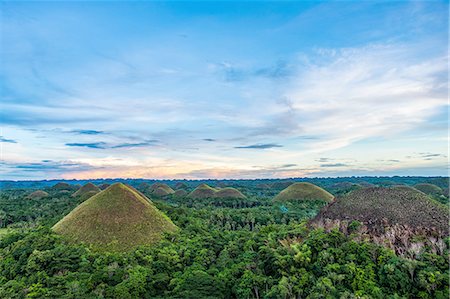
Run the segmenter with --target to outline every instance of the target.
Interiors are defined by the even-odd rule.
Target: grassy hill
[[[273,200],[282,202],[287,201],[291,201],[312,200],[322,200],[327,202],[331,202],[333,200],[334,196],[325,190],[317,186],[310,183],[303,182],[299,182],[290,185],[290,186],[280,192]]]
[[[425,183],[422,183],[414,185],[414,188],[426,194],[434,197],[438,197],[442,195],[444,195],[444,193],[443,189],[433,184]]]
[[[214,197],[216,192],[217,192],[217,189],[213,188],[206,184],[201,184],[190,193],[189,193],[187,197],[194,199],[201,199],[208,198],[212,198]]]
[[[145,197],[134,189],[121,183],[116,183],[105,190],[93,196],[81,204],[61,220],[53,227],[54,231],[67,237],[67,239],[73,242],[83,242],[91,245],[95,250],[102,251],[125,251],[130,250],[140,245],[155,243],[161,239],[164,232],[175,232],[177,228],[168,217],[154,206],[149,199]]]
[[[79,189],[72,195],[74,197],[78,196],[82,196],[87,198],[87,195],[91,195],[89,196],[95,195],[95,194],[100,192],[101,190],[101,189],[92,183],[88,183],[84,185]]]
[[[41,190],[38,190],[33,192],[26,197],[29,199],[39,199],[44,198],[49,196],[50,195],[46,192]]]
[[[330,204],[321,211],[312,222],[313,225],[330,229],[337,226],[346,233],[352,233],[351,223],[356,220],[362,224],[360,232],[368,235],[376,242],[386,244],[401,254],[413,248],[411,243],[415,236],[421,236],[425,238],[433,236],[431,243],[423,241],[431,246],[441,246],[434,241],[449,235],[449,211],[447,207],[433,200],[423,193],[410,187],[402,186],[388,188],[376,187],[356,190],[343,197],[339,197],[336,201]],[[415,246],[418,248],[424,244]]]
[[[166,185],[167,186],[161,186],[152,191],[152,195],[159,197],[162,197],[170,195],[175,193],[175,191],[173,189]]]
[[[181,197],[186,197],[188,194],[189,193],[185,190],[183,189],[179,189],[175,191],[173,195],[174,197],[183,198]]]
[[[76,188],[73,188],[75,187],[67,183],[63,182],[60,182],[51,187],[51,189],[56,190],[73,190],[75,189],[76,191]]]
[[[221,199],[230,198],[245,199],[246,197],[246,196],[236,189],[231,187],[225,187],[227,188],[218,189],[214,195],[215,198],[223,198]]]

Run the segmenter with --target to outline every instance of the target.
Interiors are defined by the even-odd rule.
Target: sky
[[[448,174],[448,1],[348,1],[326,2],[287,1],[209,2],[205,1],[53,2],[24,2],[2,1],[1,5],[0,76],[1,97],[0,110],[1,180],[123,178],[173,179],[236,178],[265,178],[406,175],[434,176]]]

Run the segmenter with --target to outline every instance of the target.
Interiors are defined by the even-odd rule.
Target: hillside
[[[400,187],[386,188],[379,187],[356,190],[345,196],[339,198],[321,211],[312,222],[312,225],[329,229],[337,227],[345,233],[352,233],[354,228],[350,225],[353,220],[359,221],[362,225],[357,231],[363,235],[368,235],[374,242],[386,245],[400,254],[405,254],[412,249],[415,253],[425,245],[431,246],[436,250],[440,250],[444,237],[449,235],[448,221],[449,223],[448,208],[432,200],[426,195],[421,192],[409,187]],[[414,240],[418,235],[425,238],[415,244]],[[433,235],[432,239],[428,238]]]
[[[331,202],[333,200],[334,196],[325,190],[313,184],[304,182],[295,183],[280,192],[274,199],[274,201],[284,202],[287,201],[315,200],[322,200],[327,202]]]
[[[444,195],[444,193],[443,189],[433,184],[425,183],[422,183],[414,185],[414,188],[426,194],[434,197],[438,197],[442,195]]]
[[[51,187],[51,189],[56,190],[73,190],[75,189],[74,186],[71,185],[67,183],[63,182],[60,182]]]
[[[223,199],[230,198],[245,199],[246,197],[246,196],[236,189],[231,187],[228,187],[220,189],[219,190],[215,192],[214,197]]]
[[[44,198],[49,196],[50,195],[46,192],[41,190],[38,190],[33,192],[26,197],[29,199],[39,199]]]
[[[188,192],[183,189],[179,189],[175,191],[173,195],[175,197],[180,197],[178,198],[185,197],[188,195]]]
[[[218,191],[214,188],[213,188],[206,184],[201,184],[190,193],[189,193],[187,197],[190,198],[195,199],[199,199],[212,198],[216,195],[214,194]]]
[[[90,183],[85,184],[72,195],[74,197],[78,196],[82,196],[86,197],[89,195],[90,195],[89,197],[98,193],[102,190],[101,189],[92,183],[88,182]]]
[[[152,195],[159,197],[162,197],[170,195],[176,192],[171,188],[168,186],[162,187],[164,186],[161,186],[152,191]]]
[[[155,243],[162,238],[162,234],[166,232],[175,232],[177,228],[168,217],[160,211],[146,198],[134,189],[121,183],[116,183],[105,190],[88,199],[77,207],[56,224],[53,228],[54,231],[63,235],[73,242],[83,242],[92,245],[94,249],[101,251],[126,251],[136,247],[136,246]]]

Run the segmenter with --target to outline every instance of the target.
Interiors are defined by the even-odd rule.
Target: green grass
[[[331,202],[333,200],[334,196],[325,190],[317,186],[310,183],[303,182],[299,182],[290,185],[290,186],[280,192],[273,200],[283,202],[287,201],[308,200],[322,200],[327,202]]]
[[[132,188],[121,183],[116,183],[105,190],[93,196],[81,204],[61,220],[53,227],[54,231],[63,235],[71,242],[82,242],[91,245],[94,250],[101,251],[128,251],[140,245],[151,244],[159,241],[164,233],[169,232],[174,232],[178,229],[168,217],[160,211],[145,197],[139,192]]]
[[[230,187],[226,187],[226,188],[219,189],[214,195],[215,198],[220,198],[224,199],[225,198],[231,198],[244,199],[247,197],[244,195],[238,190],[234,188]]]
[[[420,183],[422,184],[417,184],[413,187],[420,191],[428,195],[435,196],[433,197],[438,197],[442,195],[444,195],[444,191],[439,187],[435,185],[427,183]]]
[[[74,193],[73,196],[82,196],[87,194],[91,194],[91,196],[101,191],[101,189],[95,185],[91,183],[87,183]]]
[[[215,194],[217,191],[217,189],[213,188],[206,184],[201,184],[191,192],[188,196],[188,198],[197,199],[213,198]]]

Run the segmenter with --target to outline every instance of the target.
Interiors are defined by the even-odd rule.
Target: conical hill
[[[91,244],[94,249],[101,251],[126,251],[135,248],[136,246],[155,243],[161,239],[163,234],[167,232],[173,232],[178,229],[168,217],[154,206],[151,201],[133,188],[121,183],[116,183],[85,201],[68,214],[53,227],[54,231],[66,237],[73,242],[82,242],[87,244]]]

